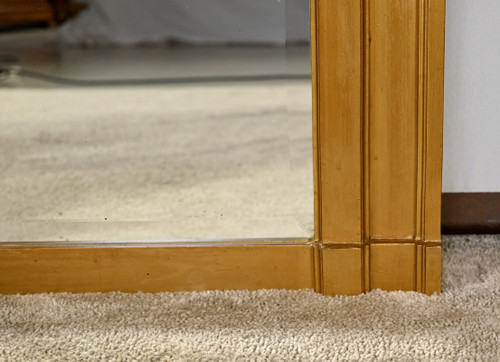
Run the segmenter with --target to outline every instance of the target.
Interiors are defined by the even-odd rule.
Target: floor
[[[309,80],[311,71],[309,49],[308,45],[296,45],[284,47],[262,46],[253,45],[245,46],[222,46],[156,45],[129,47],[87,47],[69,46],[60,43],[57,31],[40,29],[8,33],[0,33],[0,64],[10,62],[12,57],[24,69],[30,70],[53,76],[81,80],[118,80],[123,79],[153,81],[182,77],[195,78],[200,77],[286,75],[303,78],[305,81]],[[3,83],[1,87],[53,87],[59,85],[23,77],[11,79],[8,83]]]
[[[26,74],[13,75],[0,84],[0,199],[0,242],[57,241],[189,240],[259,238],[304,238],[313,234],[312,136],[311,118],[312,106],[308,48],[238,47],[169,47],[97,48],[69,47],[59,44],[55,31],[38,30],[12,34],[0,34],[0,64],[18,64]],[[73,80],[76,85],[71,86],[43,79],[39,75]],[[207,82],[196,77],[232,77]],[[101,82],[101,86],[88,86],[88,80]],[[246,76],[259,77],[259,81],[249,81]]]

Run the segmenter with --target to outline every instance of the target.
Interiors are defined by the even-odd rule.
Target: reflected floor
[[[123,79],[155,79],[185,77],[224,76],[237,76],[285,74],[302,75],[306,78],[311,73],[309,45],[290,45],[286,47],[258,46],[190,46],[186,45],[170,46],[141,46],[124,48],[116,47],[98,47],[90,48],[60,45],[56,31],[51,30],[34,30],[15,33],[0,33],[0,65],[4,56],[14,56],[23,68],[55,76],[89,80],[106,79],[112,80]],[[7,83],[0,84],[3,88],[22,87],[53,87],[58,85],[33,79],[17,77],[12,79]]]
[[[58,87],[27,79],[14,79],[0,87],[0,197],[0,241],[67,241],[213,239],[309,237],[313,230],[313,204],[311,106],[311,84],[307,81],[280,81],[127,87]],[[113,73],[99,73],[91,64],[106,63],[108,50],[94,49],[89,56],[94,60],[81,72],[70,63],[42,58],[37,64],[32,55],[30,66],[59,75],[75,77],[96,76],[149,76],[152,67],[140,68],[131,60]],[[180,75],[157,59],[156,64],[168,75]],[[213,60],[218,52],[229,63],[229,54],[214,48]],[[295,64],[307,64],[308,58],[297,55]],[[16,54],[23,58],[23,53],[18,42]],[[219,65],[220,74],[228,74],[224,66]],[[276,64],[283,60],[281,55],[274,58]],[[54,42],[45,48],[48,55]],[[237,63],[239,58],[235,55],[232,63]],[[250,60],[240,56],[242,63]],[[187,65],[183,73],[190,74]]]

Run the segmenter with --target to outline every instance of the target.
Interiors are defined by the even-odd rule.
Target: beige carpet
[[[500,361],[500,236],[465,236],[461,237],[446,237],[444,241],[444,292],[440,295],[427,296],[411,292],[387,292],[376,291],[357,297],[324,297],[309,290],[299,291],[276,290],[146,294],[55,294],[16,296],[0,296],[0,361],[80,361],[168,360],[181,361],[218,360],[303,361],[314,360],[491,361]]]

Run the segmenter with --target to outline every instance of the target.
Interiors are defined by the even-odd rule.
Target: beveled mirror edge
[[[103,248],[107,247],[114,248],[133,248],[156,247],[199,247],[231,246],[284,245],[307,245],[315,243],[313,238],[295,238],[271,238],[227,239],[206,239],[202,240],[196,239],[152,240],[131,240],[115,241],[111,240],[93,241],[74,241],[52,242],[0,242],[0,250],[5,249],[20,249],[41,248],[45,249],[60,248],[65,248],[69,249],[76,248]]]

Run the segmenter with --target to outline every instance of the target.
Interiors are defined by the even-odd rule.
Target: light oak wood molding
[[[315,289],[325,294],[357,294],[378,288],[386,290],[413,290],[427,293],[440,292],[441,281],[440,206],[441,191],[445,0],[413,0],[407,1],[385,0],[316,0],[311,12],[316,25],[312,40],[316,55],[312,58],[316,86],[317,117],[315,129],[317,160],[317,267],[320,278]]]
[[[144,244],[84,245],[0,245],[0,293],[75,292],[119,291],[130,292],[152,292],[190,290],[282,288],[293,289],[311,288],[328,295],[361,293],[377,288],[388,290],[414,290],[427,293],[440,291],[441,265],[440,222],[445,0],[311,0],[313,90],[313,111],[315,195],[315,235],[312,239],[294,240],[251,241],[150,245]]]
[[[141,247],[31,248],[7,249],[0,250],[0,293],[4,294],[54,292],[106,292],[113,291],[132,292],[191,291],[237,289],[311,289],[314,282],[313,248],[306,244],[246,245],[177,246]]]

